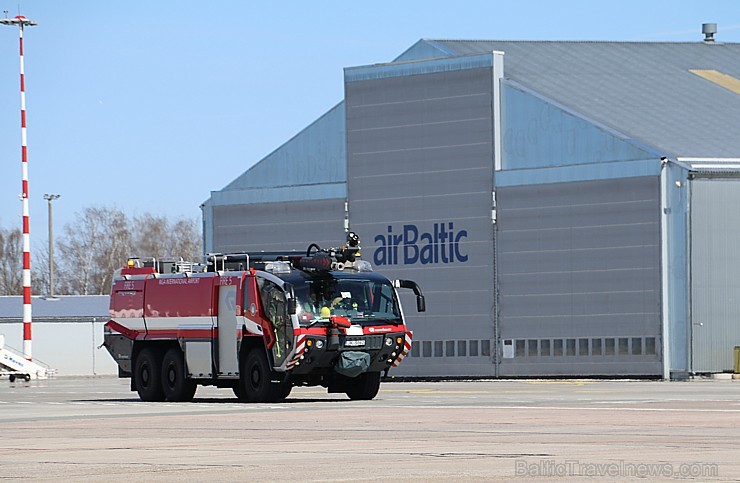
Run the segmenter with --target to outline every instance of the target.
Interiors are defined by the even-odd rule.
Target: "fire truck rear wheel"
[[[136,357],[134,365],[135,367],[135,386],[141,400],[144,401],[165,401],[165,395],[161,381],[162,353],[155,348],[148,347],[141,350]]]
[[[177,347],[172,347],[165,353],[162,364],[162,371],[161,375],[163,391],[167,400],[173,402],[186,402],[192,400],[196,391],[196,384],[192,379],[187,379],[187,375],[182,351]]]
[[[354,381],[347,387],[346,393],[349,398],[353,400],[371,400],[377,395],[380,385],[380,372],[371,372],[369,373],[364,373],[356,377]]]
[[[281,399],[283,385],[273,383],[274,374],[269,365],[264,349],[256,348],[249,352],[242,362],[242,366],[240,382],[242,385],[242,392],[244,400],[251,402],[273,402]]]

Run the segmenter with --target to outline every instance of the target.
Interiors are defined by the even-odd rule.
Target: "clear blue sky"
[[[390,61],[420,38],[539,40],[700,41],[702,22],[718,22],[718,41],[740,42],[740,4],[736,1],[639,0],[587,1],[514,0],[502,1],[241,1],[115,1],[0,0],[0,12],[7,9],[12,17],[20,13],[40,24],[25,31],[32,240],[35,247],[47,242],[45,192],[62,194],[54,209],[56,232],[85,206],[115,206],[132,215],[148,212],[167,215],[200,217],[199,204],[340,101],[343,96],[343,67]],[[0,226],[20,228],[20,131],[17,29],[0,25]]]

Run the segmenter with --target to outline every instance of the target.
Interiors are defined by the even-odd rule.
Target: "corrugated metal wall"
[[[213,217],[213,252],[256,251],[305,250],[310,243],[316,243],[323,247],[342,245],[345,239],[344,225],[345,211],[345,199],[329,199],[309,201],[216,206],[212,207]]]
[[[724,179],[698,178],[690,182],[691,198],[690,230],[691,252],[691,296],[692,370],[697,373],[708,372],[719,372],[733,369],[733,346],[740,346],[740,252],[738,245],[740,232],[740,179]]]
[[[500,323],[502,346],[501,375],[597,375],[660,374],[660,216],[659,177],[646,177],[501,188],[497,188]]]
[[[364,79],[345,75],[347,121],[348,191],[351,228],[361,236],[364,257],[372,262],[377,270],[390,277],[413,279],[421,285],[427,298],[427,313],[417,315],[413,296],[403,295],[405,311],[415,335],[412,353],[394,373],[398,375],[492,375],[493,325],[493,249],[491,207],[493,167],[492,73],[490,56],[487,67],[467,68],[478,59],[462,59],[467,65],[459,69],[456,60],[412,63],[399,66],[399,72],[389,72],[383,68],[363,68]]]

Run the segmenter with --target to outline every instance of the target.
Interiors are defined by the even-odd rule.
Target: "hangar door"
[[[740,178],[721,178],[697,177],[691,181],[690,237],[691,247],[690,261],[691,285],[690,291],[692,356],[692,370],[697,373],[718,372],[733,369],[733,346],[740,346],[740,242]]]

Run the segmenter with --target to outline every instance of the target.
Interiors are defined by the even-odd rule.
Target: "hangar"
[[[412,352],[395,374],[409,376],[675,376],[732,370],[734,346],[740,345],[740,254],[736,246],[740,226],[740,44],[715,42],[710,34],[703,42],[628,42],[420,40],[390,63],[344,68],[344,100],[222,189],[214,192],[202,206],[206,252],[304,249],[309,242],[335,247],[349,228],[361,236],[364,258],[389,277],[414,279],[424,288],[428,312],[419,315],[407,309],[414,336]]]

